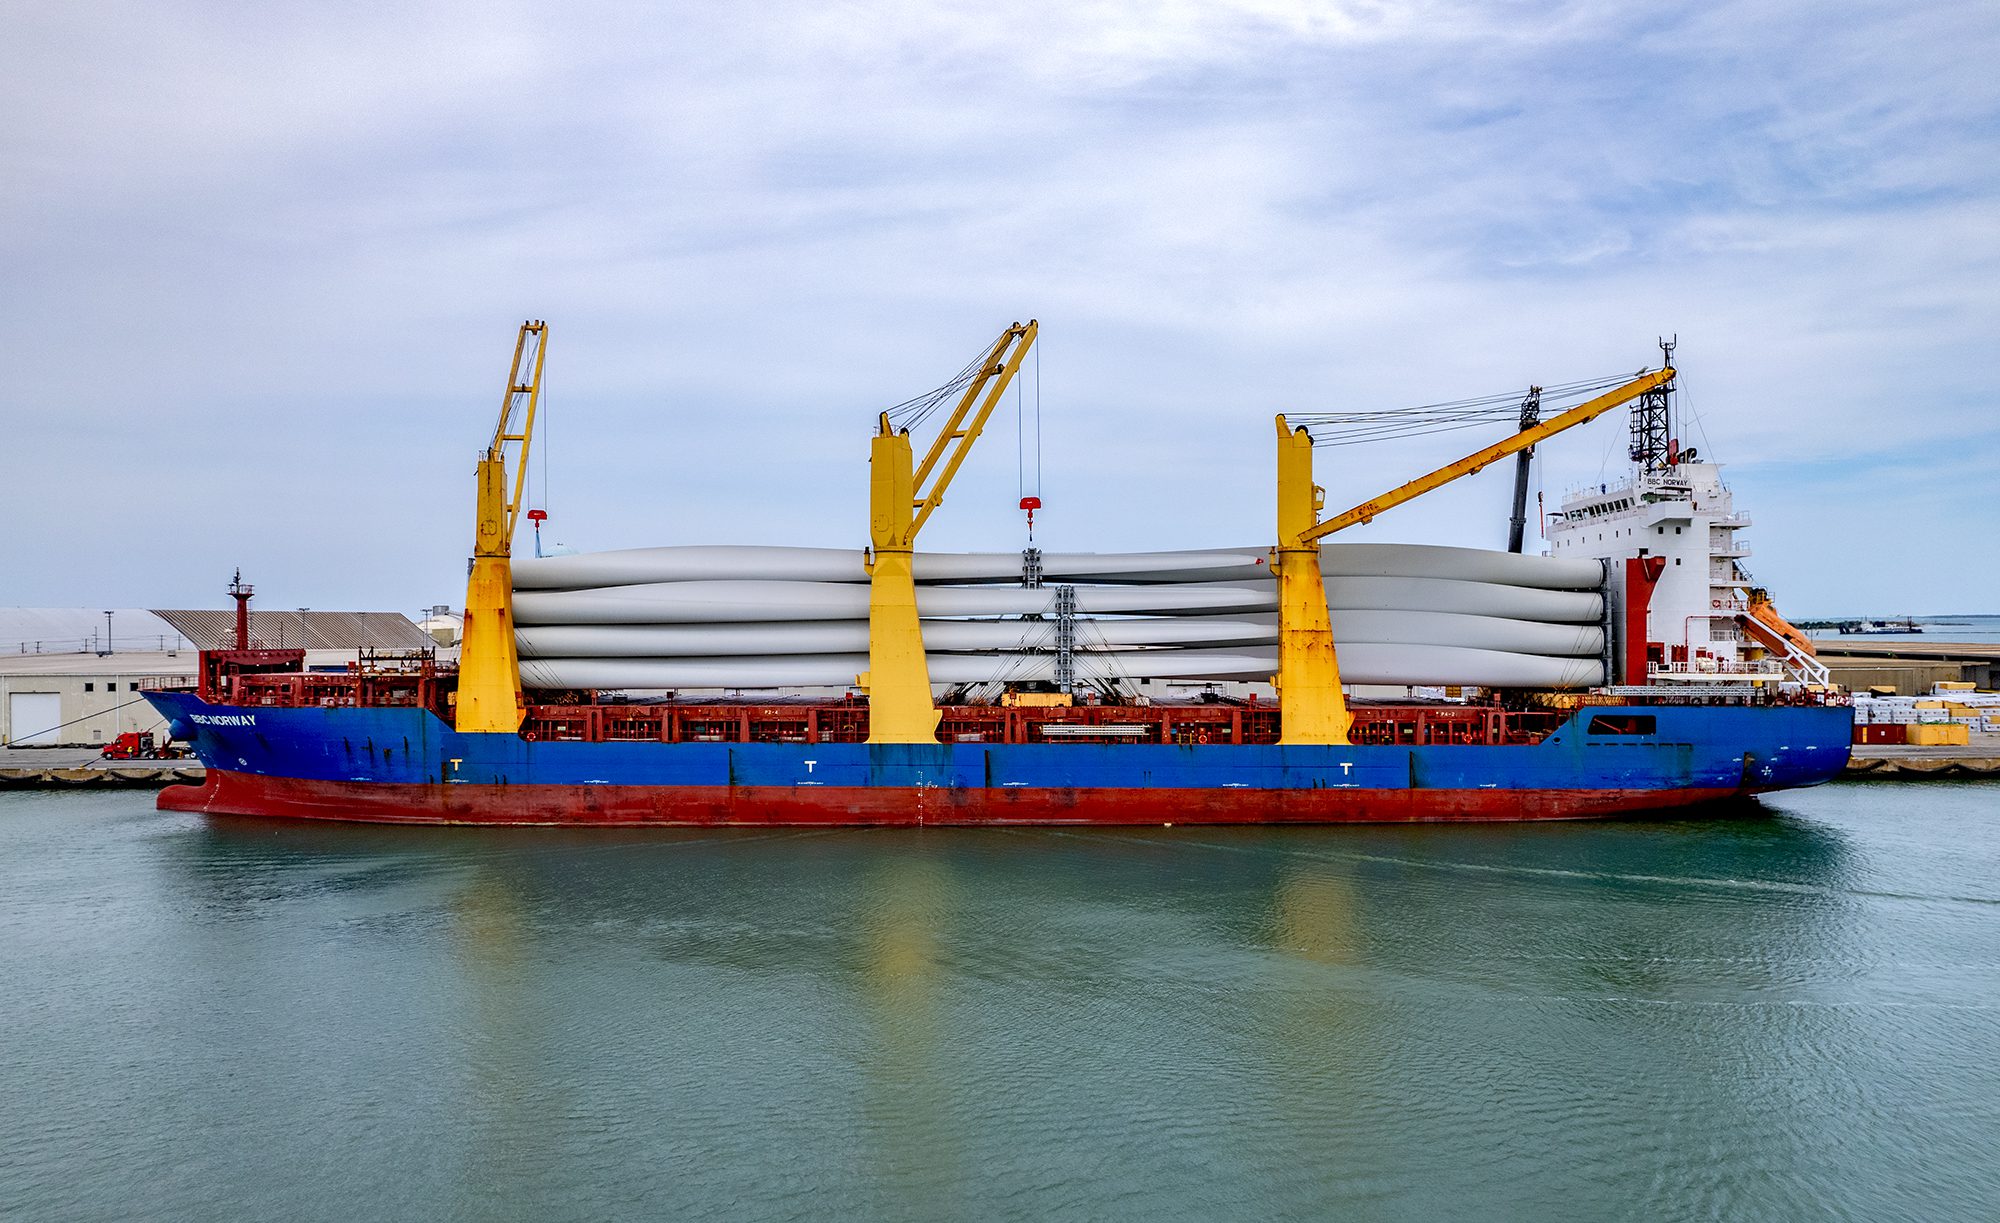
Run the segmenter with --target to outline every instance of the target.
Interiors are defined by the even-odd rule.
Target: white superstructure
[[[1663,563],[1647,614],[1647,641],[1657,647],[1647,669],[1651,682],[1780,679],[1785,668],[1738,627],[1738,616],[1749,610],[1747,595],[1753,581],[1741,562],[1751,551],[1738,534],[1750,525],[1750,517],[1735,510],[1731,492],[1721,479],[1719,463],[1683,460],[1673,452],[1654,466],[1639,465],[1625,480],[1570,492],[1546,528],[1550,556],[1566,559],[1662,558]]]

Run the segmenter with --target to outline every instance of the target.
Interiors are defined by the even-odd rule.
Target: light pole
[[[115,695],[110,696],[111,710],[114,718],[113,731],[113,739],[115,743],[122,721],[118,714],[115,679],[107,680],[107,690]],[[103,613],[106,620],[104,657],[114,654],[112,627],[113,610],[107,610]]]

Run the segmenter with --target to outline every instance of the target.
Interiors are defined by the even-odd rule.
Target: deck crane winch
[[[936,508],[1035,340],[1038,324],[1032,320],[1010,325],[988,350],[945,390],[963,389],[953,410],[920,464],[914,464],[909,430],[892,423],[890,411],[881,413],[871,446],[869,671],[855,678],[870,700],[870,744],[935,744],[940,714],[934,703],[915,592],[913,557],[916,536]],[[928,400],[913,422],[918,424],[941,399]]]
[[[1347,744],[1351,720],[1342,690],[1320,559],[1320,540],[1347,527],[1371,521],[1377,515],[1603,414],[1611,409],[1672,382],[1676,371],[1668,367],[1637,377],[1560,414],[1323,521],[1324,489],[1312,482],[1312,437],[1307,427],[1288,425],[1285,415],[1277,416],[1277,545],[1273,552],[1273,568],[1279,583],[1279,672],[1272,680],[1279,690],[1282,744]]]
[[[541,385],[546,343],[546,323],[533,319],[521,325],[498,424],[477,465],[477,502],[475,542],[469,573],[460,656],[455,725],[459,732],[517,733],[525,715],[512,605],[511,542],[521,509]],[[514,480],[508,480],[508,445],[516,444]]]

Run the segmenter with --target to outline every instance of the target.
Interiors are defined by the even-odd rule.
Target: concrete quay
[[[206,773],[199,761],[191,758],[168,760],[107,760],[100,757],[98,749],[86,748],[10,748],[0,751],[0,788],[63,788],[77,786],[118,786],[140,788],[156,788],[184,782],[200,782]]]
[[[1974,732],[1966,746],[1855,745],[1843,777],[1854,778],[1911,779],[1950,777],[2000,777],[2000,733]]]

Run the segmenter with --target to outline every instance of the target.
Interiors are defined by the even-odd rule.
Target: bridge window
[[[1656,733],[1656,719],[1655,715],[1601,714],[1593,717],[1588,725],[1586,733],[1592,735],[1652,735]]]

